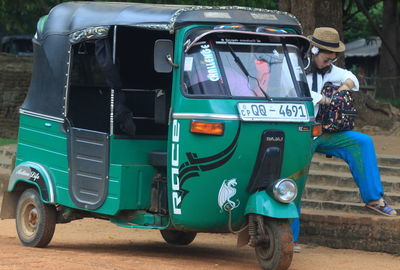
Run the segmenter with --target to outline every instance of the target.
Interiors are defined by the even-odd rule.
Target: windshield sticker
[[[228,25],[219,25],[214,27],[213,29],[218,30],[246,30],[246,27],[244,25],[236,24],[238,25],[232,24]]]
[[[192,71],[193,63],[193,57],[186,57],[185,60],[184,67],[184,71]]]
[[[251,17],[252,15],[253,19],[260,20],[278,20],[276,16],[276,15],[271,14],[259,13],[251,13]]]
[[[225,12],[204,12],[204,17],[207,18],[215,18],[230,19],[232,18],[229,13]]]
[[[200,53],[202,54],[204,58],[204,62],[206,66],[207,70],[208,73],[207,78],[212,81],[217,81],[221,79],[221,76],[217,65],[216,58],[213,51],[208,47],[211,47],[207,44],[203,45],[201,45],[201,49]]]

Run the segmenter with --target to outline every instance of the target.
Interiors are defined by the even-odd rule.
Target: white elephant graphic
[[[223,210],[228,211],[228,209],[232,210],[236,208],[240,205],[240,201],[239,200],[233,201],[230,199],[236,194],[236,190],[235,186],[237,185],[237,178],[232,178],[234,179],[224,180],[220,188],[218,198],[218,204],[221,209],[221,213]]]

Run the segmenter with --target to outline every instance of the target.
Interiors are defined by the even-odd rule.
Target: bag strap
[[[318,80],[317,76],[317,72],[315,71],[313,72],[313,76],[312,80],[313,78],[312,87],[312,91],[317,92],[317,80]]]

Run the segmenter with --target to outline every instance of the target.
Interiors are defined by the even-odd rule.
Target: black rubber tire
[[[56,222],[56,209],[51,205],[46,205],[41,201],[39,193],[34,189],[28,189],[23,192],[18,201],[16,212],[16,227],[18,236],[23,245],[31,247],[46,247],[51,240],[54,234]]]
[[[293,238],[291,229],[288,220],[275,219],[265,218],[264,223],[265,232],[267,233],[270,240],[269,243],[265,243],[264,245],[256,247],[255,250],[256,256],[263,270],[284,270],[288,269],[292,261],[293,255]]]
[[[173,230],[161,230],[160,232],[163,238],[168,244],[179,245],[189,245],[195,238],[197,234],[196,232],[173,231],[171,231]]]

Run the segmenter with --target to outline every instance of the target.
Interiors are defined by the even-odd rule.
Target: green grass
[[[4,138],[0,138],[0,146],[11,144],[15,144],[17,143],[17,139]]]
[[[391,99],[387,98],[377,98],[378,101],[385,103],[389,103],[398,108],[400,108],[400,98],[395,98]]]

